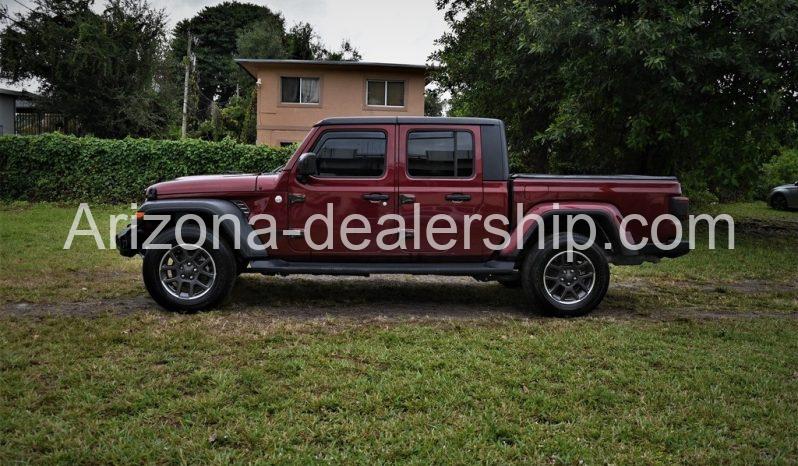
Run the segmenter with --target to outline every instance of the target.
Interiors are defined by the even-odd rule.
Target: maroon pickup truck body
[[[534,222],[521,223],[518,213],[548,216],[555,214],[582,213],[596,219],[607,261],[622,264],[633,264],[665,257],[675,257],[688,252],[686,243],[666,251],[649,245],[639,250],[630,250],[622,245],[618,237],[621,220],[632,213],[642,216],[647,222],[630,222],[626,239],[632,244],[651,237],[650,225],[655,217],[664,214],[686,215],[687,202],[676,179],[671,177],[627,176],[568,176],[509,174],[503,124],[499,120],[472,118],[431,118],[392,117],[388,118],[335,118],[321,121],[311,131],[285,166],[273,173],[187,177],[150,186],[142,211],[149,213],[194,211],[189,207],[192,201],[232,201],[248,219],[258,214],[268,214],[276,220],[277,247],[255,254],[245,250],[238,252],[245,271],[273,274],[306,273],[328,274],[411,273],[470,275],[484,279],[506,278],[520,273],[524,252],[528,251],[537,226]],[[308,237],[320,244],[326,232],[321,222],[315,222],[309,232],[303,230],[310,215],[323,214],[329,203],[335,206],[334,217],[336,222],[350,214],[364,215],[374,226],[379,217],[388,214],[400,215],[411,226],[416,204],[420,211],[421,227],[435,214],[447,214],[457,222],[458,232],[463,231],[465,216],[501,214],[510,220],[505,230],[512,233],[509,243],[501,250],[490,250],[482,241],[487,235],[483,225],[471,224],[471,248],[465,248],[462,233],[438,236],[440,244],[454,238],[456,245],[445,252],[432,249],[422,237],[419,247],[387,251],[378,249],[374,241],[363,250],[350,250],[335,236],[332,248],[319,251],[308,247]],[[382,174],[369,177],[300,176],[300,156],[313,151],[322,138],[341,132],[352,134],[380,132],[384,135],[386,157]],[[409,175],[408,141],[411,132],[462,131],[471,134],[473,166],[469,177],[413,177]],[[657,233],[660,241],[666,243],[677,237],[673,222],[660,222]],[[377,235],[381,227],[377,227],[368,235],[351,235],[352,243]],[[416,233],[409,228],[404,234],[412,238]],[[255,221],[253,228],[264,228],[264,224]],[[516,228],[523,228],[524,235],[516,235]],[[524,238],[524,244],[518,244],[518,237]],[[121,251],[129,254],[142,251]]]

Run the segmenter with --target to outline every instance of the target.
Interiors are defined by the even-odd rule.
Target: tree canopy
[[[159,131],[165,124],[166,113],[153,86],[165,32],[164,13],[139,0],[110,0],[99,15],[90,9],[92,2],[88,0],[40,0],[32,11],[17,15],[0,34],[0,76],[13,82],[34,78],[41,82],[42,107],[77,119],[84,131],[100,136],[149,135]]]
[[[501,117],[508,123],[509,139],[517,163],[532,169],[565,172],[620,172],[681,175],[692,189],[707,189],[724,198],[749,190],[760,165],[794,129],[798,96],[798,8],[794,0],[741,1],[721,0],[662,0],[632,1],[544,0],[532,2],[505,0],[438,0],[453,31],[440,38],[438,51],[431,57],[442,66],[435,77],[440,86],[452,94],[452,113]]]
[[[318,60],[324,59],[347,60],[360,60],[360,54],[348,41],[344,41],[337,52],[326,49],[311,25],[306,23],[299,23],[286,30],[284,19],[280,13],[274,12],[265,6],[228,1],[204,8],[198,14],[178,23],[173,32],[171,43],[172,64],[182,64],[186,54],[188,33],[193,37],[193,53],[196,57],[194,77],[199,99],[198,109],[200,118],[210,117],[213,106],[226,107],[235,95],[249,97],[253,84],[250,76],[238,67],[232,59],[237,57],[256,58],[276,58]],[[235,99],[234,105],[250,105],[246,100]]]
[[[180,21],[174,29],[171,44],[171,51],[174,63],[181,64],[186,56],[188,32],[193,37],[193,52],[196,57],[196,65],[197,87],[200,94],[200,108],[207,110],[215,97],[223,106],[235,93],[238,85],[244,82],[245,76],[232,59],[238,55],[237,51],[241,32],[247,30],[259,33],[257,38],[276,37],[281,43],[284,32],[284,20],[281,15],[264,6],[230,1],[203,8],[200,12],[191,18]],[[268,50],[273,44],[268,42],[261,45],[263,50]]]

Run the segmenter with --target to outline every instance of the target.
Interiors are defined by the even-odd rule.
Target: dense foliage
[[[187,39],[190,33],[194,41],[193,53],[196,57],[195,68],[197,97],[199,101],[197,109],[200,120],[210,118],[214,104],[224,108],[236,96],[244,96],[247,100],[254,85],[252,78],[232,60],[237,57],[255,58],[319,60],[323,59],[342,60],[360,60],[360,53],[347,41],[342,42],[339,52],[326,49],[310,24],[300,23],[286,30],[285,21],[281,14],[274,12],[265,6],[228,1],[204,8],[194,16],[179,22],[174,30],[170,45],[172,62],[182,66],[187,49]]]
[[[100,136],[112,137],[157,134],[166,123],[167,112],[160,101],[153,85],[159,64],[160,50],[165,34],[164,13],[136,0],[109,0],[100,14],[91,10],[92,1],[43,0],[36,3],[36,8],[7,22],[7,26],[0,34],[0,77],[15,82],[32,78],[41,81],[42,107],[78,120],[83,131]]]
[[[498,117],[507,121],[511,148],[528,169],[561,172],[620,172],[681,175],[691,190],[708,190],[723,199],[751,191],[762,163],[773,155],[792,127],[798,107],[798,8],[794,0],[745,1],[717,0],[664,0],[604,2],[581,0],[521,2],[509,0],[438,0],[452,29],[439,40],[439,50],[432,56],[442,65],[435,79],[452,94],[452,113]]]
[[[116,140],[69,136],[54,133],[40,136],[0,136],[0,198],[45,201],[75,200],[105,202],[128,202],[141,200],[145,188],[153,183],[181,176],[233,172],[259,173],[271,170],[283,164],[291,154],[293,148],[277,148],[240,144],[228,139],[216,143],[190,139],[177,141],[127,138]]]
[[[760,190],[758,194],[763,197],[775,186],[798,182],[798,150],[794,149],[786,149],[781,152],[769,162],[764,164],[762,168],[762,175],[760,179]]]
[[[445,103],[441,95],[440,90],[436,89],[426,89],[424,95],[424,116],[442,116],[443,114]]]
[[[79,132],[100,137],[142,136],[174,139],[180,135],[185,68],[190,64],[187,106],[189,136],[218,140],[229,136],[243,142],[255,142],[254,80],[233,61],[234,57],[345,60],[360,60],[360,54],[349,41],[343,41],[338,50],[327,49],[310,24],[299,23],[287,29],[281,14],[259,5],[230,1],[204,8],[194,16],[179,22],[167,38],[164,12],[153,8],[144,0],[106,0],[99,14],[93,0],[40,0],[32,7],[10,17],[4,5],[0,7],[0,77],[18,84],[32,78],[41,83],[41,100],[37,103],[40,110],[61,114],[78,123]],[[186,55],[189,31],[192,37],[192,59]]]
[[[272,12],[269,8],[247,3],[225,2],[220,4],[204,8],[193,17],[180,21],[174,29],[170,47],[173,62],[182,65],[187,49],[187,39],[190,32],[193,42],[193,53],[196,58],[195,69],[200,100],[200,110],[204,115],[209,113],[212,102],[217,99],[220,105],[225,105],[236,92],[238,87],[245,85],[250,86],[251,78],[232,61],[238,55],[237,46],[238,34],[245,30],[259,33],[258,39],[267,34],[274,36],[280,43],[284,34],[284,20],[279,13]],[[274,45],[270,42],[264,42],[262,46],[264,51],[269,51]],[[271,52],[281,53],[281,47]]]

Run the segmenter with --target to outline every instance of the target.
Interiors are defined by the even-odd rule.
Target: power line
[[[0,13],[0,18],[4,18],[10,21],[17,26],[24,29],[26,27],[16,21],[10,16],[8,14]]]
[[[29,7],[18,0],[12,0],[16,3],[23,7],[32,12],[34,12],[34,10]]]

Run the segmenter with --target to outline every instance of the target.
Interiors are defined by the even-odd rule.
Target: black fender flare
[[[248,237],[254,230],[247,217],[238,206],[231,201],[220,199],[164,199],[147,201],[138,208],[146,215],[170,215],[175,219],[187,214],[195,214],[201,216],[215,216],[232,215],[238,218],[240,226],[238,234],[240,247],[235,253],[245,259],[264,258],[268,257],[266,250],[251,248],[247,240]],[[235,238],[236,232],[230,221],[221,221],[220,226],[222,232],[230,238]],[[254,234],[253,241],[256,246],[264,246],[258,236]],[[212,225],[206,225],[209,229]],[[213,232],[209,231],[209,235]]]
[[[558,210],[551,210],[541,215],[544,223],[555,215],[585,215],[594,218],[598,234],[604,234],[615,250],[622,256],[638,256],[638,251],[627,249],[623,244],[620,238],[620,232],[611,218],[608,213],[602,210],[580,209],[562,209]],[[514,250],[513,254],[508,257],[515,260],[521,259],[521,253],[529,248],[537,233],[538,229],[538,225],[534,224],[529,230],[525,232],[523,240],[523,248]],[[609,250],[605,250],[605,254],[612,255],[614,251]],[[605,249],[603,244],[599,247]],[[560,231],[562,234],[566,231]]]

